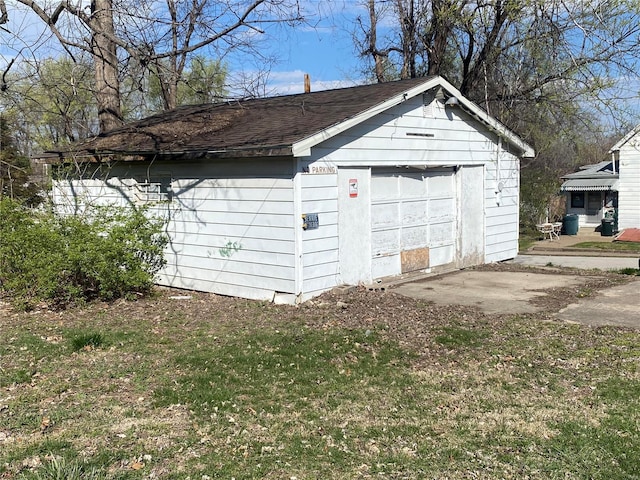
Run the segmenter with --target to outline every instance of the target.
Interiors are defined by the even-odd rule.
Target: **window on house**
[[[587,215],[596,215],[600,210],[602,206],[602,196],[600,192],[589,192],[587,198]]]
[[[571,195],[571,207],[574,208],[584,208],[585,204],[584,199],[584,192],[573,192]]]

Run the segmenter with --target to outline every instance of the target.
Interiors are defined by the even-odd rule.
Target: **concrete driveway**
[[[445,305],[453,304],[477,307],[484,312],[491,314],[510,314],[543,312],[545,308],[530,302],[536,297],[547,295],[544,289],[579,286],[593,277],[543,273],[497,271],[480,271],[467,270],[436,276],[429,276],[390,286],[390,290],[406,296]],[[596,325],[616,325],[640,328],[640,279],[628,284],[598,291],[594,296],[579,300],[555,314],[561,320]]]
[[[433,302],[442,305],[453,304],[477,307],[484,312],[501,314],[534,313],[543,310],[529,301],[536,297],[545,295],[544,289],[579,285],[585,281],[585,277],[553,274],[546,274],[523,272],[485,271],[464,270],[442,275],[425,277],[420,279],[397,285],[392,288],[394,292],[410,297]]]
[[[640,280],[636,280],[630,283],[602,290],[596,296],[583,299],[563,309],[555,316],[561,320],[598,326],[610,325],[636,328],[640,328]]]

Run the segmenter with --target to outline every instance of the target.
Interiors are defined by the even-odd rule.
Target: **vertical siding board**
[[[519,162],[517,158],[507,151],[500,152],[499,173],[497,162],[487,163],[485,169],[486,175],[488,180],[485,192],[486,218],[486,229],[485,262],[489,263],[514,258],[518,252],[519,220]],[[498,183],[502,183],[502,188],[498,192]]]

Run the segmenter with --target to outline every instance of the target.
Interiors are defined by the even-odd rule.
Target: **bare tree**
[[[514,1],[510,0],[393,0],[393,9],[384,9],[385,0],[367,0],[364,4],[369,17],[359,19],[358,47],[363,57],[372,60],[378,81],[391,79],[379,74],[383,62],[393,62],[396,78],[442,75],[448,78],[466,95],[487,106],[532,99],[563,88],[573,91],[572,95],[601,93],[612,84],[613,78],[628,75],[638,78],[638,60],[640,56],[640,4],[632,0],[613,2],[594,0],[582,2],[568,2],[561,0]]]
[[[265,27],[276,24],[292,25],[303,19],[297,0],[226,0],[222,2],[211,0],[165,0],[164,4],[148,0],[134,3],[122,0],[92,0],[87,10],[80,1],[60,0],[53,5],[45,0],[14,0],[28,8],[37,15],[70,54],[77,49],[91,53],[95,64],[96,91],[101,131],[107,131],[122,124],[119,67],[133,61],[157,77],[161,87],[164,108],[174,108],[178,102],[178,87],[192,54],[208,48],[221,59],[229,50],[252,47],[255,38],[265,32]],[[7,24],[13,12],[7,10],[4,0],[0,0],[0,24]]]

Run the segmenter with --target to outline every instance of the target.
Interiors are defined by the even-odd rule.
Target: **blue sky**
[[[365,83],[366,81],[362,72],[362,60],[357,57],[352,37],[356,15],[368,16],[362,0],[300,0],[302,9],[308,21],[293,28],[271,27],[265,47],[277,55],[279,61],[269,67],[268,83],[262,94],[270,95],[302,92],[304,87],[304,74],[308,73],[311,78],[311,87],[313,91]],[[13,31],[20,31],[24,37],[25,43],[16,42],[12,49],[0,43],[0,67],[12,58],[20,48],[38,39],[37,43],[47,45],[49,56],[59,54],[61,49],[57,41],[52,37],[39,19],[26,17],[20,18],[15,13],[15,0],[7,0]],[[640,89],[637,80],[621,79],[618,92],[611,92],[612,96],[618,97],[623,102],[629,102],[633,110],[638,110],[638,93]],[[233,85],[236,77],[242,69],[248,77],[261,67],[249,58],[229,56],[226,60],[229,65],[230,76],[229,83]],[[387,19],[381,18],[382,28]],[[231,88],[229,94],[235,96]]]
[[[353,27],[353,18],[357,13],[364,12],[358,0],[301,0],[301,9],[307,20],[304,24],[293,27],[285,27],[275,26],[269,29],[264,47],[276,55],[279,61],[270,68],[269,83],[271,93],[295,93],[303,90],[305,73],[311,75],[312,90],[318,90],[363,82],[359,60],[355,53],[350,31]],[[21,48],[35,43],[46,47],[38,52],[44,56],[53,56],[62,52],[60,46],[41,21],[29,9],[10,0],[6,0],[10,22],[7,26],[10,31],[18,34],[18,39],[11,42],[3,41],[0,47],[0,67],[4,66]],[[240,68],[250,71],[259,67],[252,63],[251,59],[230,56],[227,58],[231,73]],[[22,53],[29,57],[28,49],[24,48]],[[3,40],[10,39],[3,34]]]
[[[270,67],[268,90],[269,94],[297,93],[303,91],[305,72],[311,76],[312,91],[364,83],[360,61],[357,57],[350,31],[353,27],[353,19],[357,13],[366,12],[360,5],[359,0],[300,0],[302,10],[309,22],[292,28],[272,27],[268,33],[264,46],[278,57],[278,62]],[[9,44],[0,45],[0,68],[13,58],[21,47],[34,43],[47,46],[38,52],[44,56],[53,56],[62,52],[60,46],[40,20],[25,7],[8,0],[7,4],[10,20],[9,29],[14,32],[20,32],[20,39]],[[226,58],[231,73],[237,73],[241,68],[249,74],[262,66],[256,64],[248,58],[230,56]],[[24,49],[22,53],[27,53],[28,59],[28,49]]]
[[[355,53],[353,43],[346,33],[336,30],[332,32],[325,29],[319,31],[307,30],[294,32],[281,47],[281,53],[283,61],[272,70],[272,84],[277,87],[280,93],[291,93],[302,91],[304,74],[308,73],[311,78],[312,90],[318,90],[357,83],[362,83],[362,74],[360,65]]]
[[[270,84],[279,94],[303,92],[304,73],[310,74],[312,90],[320,90],[363,83],[362,62],[357,56],[352,37],[355,15],[366,12],[357,0],[306,0],[309,23],[314,25],[302,25],[286,32],[280,32],[275,48],[280,61],[271,71]]]

